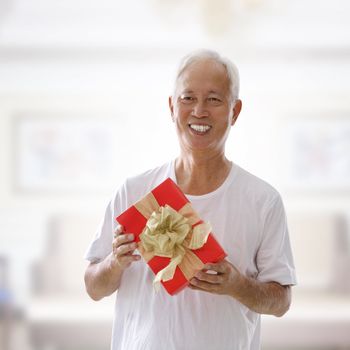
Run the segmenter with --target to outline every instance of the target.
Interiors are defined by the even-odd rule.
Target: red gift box
[[[198,215],[193,209],[189,201],[177,185],[169,178],[168,178],[143,198],[117,217],[116,219],[119,224],[123,225],[125,233],[133,233],[141,254],[145,259],[153,272],[156,274],[168,265],[171,259],[170,258],[155,255],[151,256],[142,249],[142,243],[140,240],[140,235],[143,231],[148,220],[155,211],[162,207],[169,206],[186,218],[193,228],[203,222]],[[214,263],[228,256],[210,232],[206,241],[202,247],[198,249],[188,249],[182,262],[176,268],[173,278],[170,280],[161,282],[169,294],[173,295],[179,292],[189,284],[189,280],[207,263]]]

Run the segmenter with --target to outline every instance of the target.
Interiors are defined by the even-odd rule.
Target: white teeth
[[[195,131],[204,133],[204,132],[208,131],[211,127],[207,125],[202,125],[190,124],[190,127],[195,130]]]

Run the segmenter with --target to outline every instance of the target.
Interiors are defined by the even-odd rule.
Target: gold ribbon
[[[168,265],[157,273],[153,283],[156,290],[159,290],[160,282],[171,280],[174,276],[176,267],[179,266],[187,279],[193,278],[193,272],[198,269],[201,269],[204,264],[200,260],[191,250],[199,249],[205,244],[211,231],[211,227],[209,223],[200,223],[194,226],[191,226],[200,220],[193,210],[189,203],[178,211],[175,210],[168,205],[160,206],[149,215],[150,208],[155,209],[155,197],[152,195],[139,202],[135,205],[138,210],[149,217],[145,227],[140,236],[139,251],[148,262],[153,256],[167,257],[171,259]]]

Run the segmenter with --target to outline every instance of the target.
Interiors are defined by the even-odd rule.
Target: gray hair
[[[217,52],[212,50],[202,49],[193,52],[185,56],[181,61],[177,71],[175,82],[175,86],[174,91],[176,91],[177,84],[179,79],[184,71],[193,63],[202,60],[209,59],[221,64],[225,67],[227,73],[227,77],[229,81],[230,95],[233,102],[239,97],[239,73],[237,68],[233,62],[227,58],[223,57]]]

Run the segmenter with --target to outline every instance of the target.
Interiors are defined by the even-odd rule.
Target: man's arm
[[[136,242],[132,242],[134,239],[134,235],[130,234],[121,234],[123,230],[122,226],[118,226],[115,237],[113,241],[113,250],[103,261],[96,263],[90,263],[86,269],[84,279],[87,292],[92,299],[96,301],[112,294],[119,288],[122,275],[124,271],[131,263],[140,259],[140,255],[132,255],[137,246]]]
[[[202,271],[198,272],[196,276],[190,281],[190,287],[194,289],[206,291],[211,293],[229,295],[233,297],[253,311],[262,314],[271,314],[279,317],[284,315],[288,310],[291,303],[291,290],[290,286],[283,286],[276,282],[261,282],[243,275],[230,263],[226,260],[223,260],[215,264],[207,264]],[[207,270],[215,271],[217,274],[206,273]]]
[[[114,261],[113,252],[102,261],[98,263],[90,263],[86,269],[84,278],[86,290],[88,294],[92,299],[96,301],[101,299],[106,296],[109,296],[119,288],[121,278],[123,270],[116,265]]]

